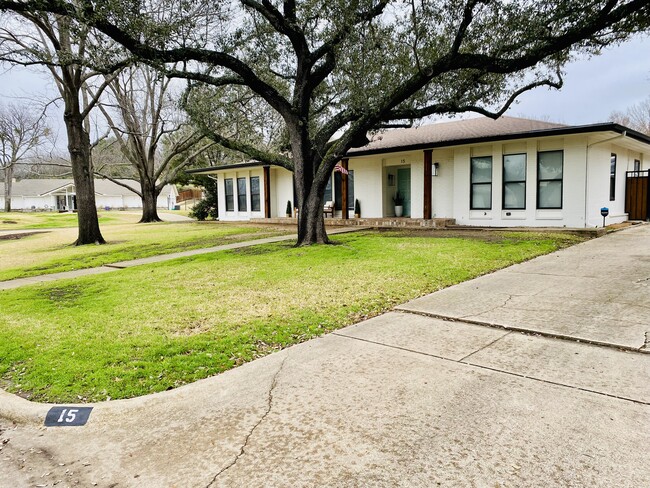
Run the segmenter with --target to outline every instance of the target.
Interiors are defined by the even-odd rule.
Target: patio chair
[[[333,201],[326,201],[323,208],[324,215],[326,218],[328,213],[329,213],[333,219],[334,209],[335,211],[335,206]]]

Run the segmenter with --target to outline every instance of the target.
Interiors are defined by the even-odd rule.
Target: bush
[[[216,180],[205,177],[200,181],[204,189],[204,198],[194,205],[192,209],[189,213],[190,217],[195,218],[200,221],[204,221],[209,217],[215,220],[218,220],[218,207],[217,184]]]

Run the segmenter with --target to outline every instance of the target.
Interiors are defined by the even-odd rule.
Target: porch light
[[[440,163],[438,162],[434,162],[432,165],[432,176],[436,177],[439,173],[439,169]]]

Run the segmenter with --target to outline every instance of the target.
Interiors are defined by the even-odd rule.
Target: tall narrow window
[[[562,209],[563,177],[563,151],[547,151],[538,153],[538,168],[537,209]]]
[[[247,211],[246,185],[246,178],[237,178],[238,198],[238,211],[243,212]]]
[[[634,171],[637,172],[641,170],[641,161],[637,159],[635,159],[634,162]]]
[[[470,208],[473,210],[487,210],[492,208],[491,204],[492,184],[492,156],[485,157],[475,157],[471,158],[471,185]]]
[[[616,185],[616,171],[617,155],[613,152],[610,159],[610,184],[609,201],[615,201]]]
[[[503,155],[503,209],[526,209],[526,154],[516,154],[512,155]]]
[[[347,193],[347,201],[349,210],[354,210],[354,171],[350,169],[348,174]]]
[[[325,202],[329,201],[333,201],[332,192],[332,188],[333,178],[330,176],[324,192],[324,200]]]
[[[251,211],[260,211],[261,207],[260,196],[260,178],[256,176],[250,178],[251,203]]]
[[[226,203],[226,211],[234,211],[234,196],[233,179],[229,178],[224,180],[224,186],[225,184],[224,192]]]

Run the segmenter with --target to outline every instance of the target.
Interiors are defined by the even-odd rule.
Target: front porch
[[[450,218],[444,218],[424,219],[399,217],[385,217],[383,218],[353,218],[349,219],[339,218],[325,218],[325,224],[332,227],[341,226],[361,226],[377,228],[446,228],[455,225],[455,220]],[[297,225],[297,218],[267,218],[251,219],[250,223],[266,224]]]

